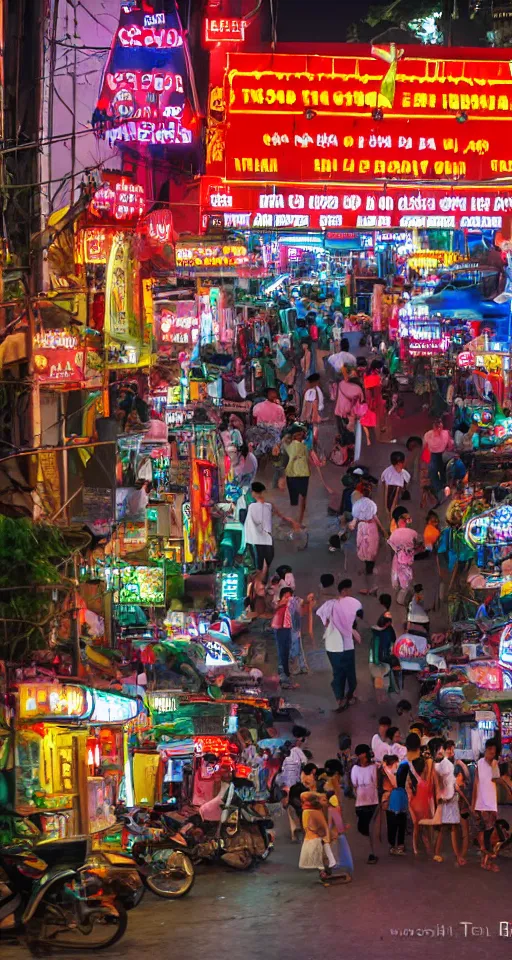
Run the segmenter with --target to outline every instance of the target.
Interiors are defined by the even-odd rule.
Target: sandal
[[[444,860],[443,856],[439,855],[434,855],[433,860],[435,862],[440,863],[444,861]]]

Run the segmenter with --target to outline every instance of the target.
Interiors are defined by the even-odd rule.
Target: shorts
[[[356,806],[355,810],[357,818],[357,828],[359,833],[364,836],[369,836],[370,826],[378,806],[376,803],[375,805]]]
[[[297,506],[299,502],[299,496],[306,498],[308,492],[309,476],[290,477],[286,476],[286,481],[289,494],[290,504],[292,506]]]
[[[478,823],[477,828],[479,832],[483,832],[492,831],[496,825],[497,817],[497,812],[484,810],[485,811],[477,811]]]

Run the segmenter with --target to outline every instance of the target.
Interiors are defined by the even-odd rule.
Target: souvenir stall
[[[15,725],[15,809],[24,816],[36,815],[42,830],[49,837],[66,837],[97,831],[115,821],[113,809],[119,797],[127,758],[127,746],[124,725],[137,716],[139,705],[136,700],[113,692],[96,690],[76,684],[42,683],[23,683],[17,685]]]

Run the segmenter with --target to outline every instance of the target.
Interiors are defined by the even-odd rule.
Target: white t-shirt
[[[492,811],[497,812],[497,790],[495,781],[500,777],[500,772],[498,762],[494,759],[490,765],[483,757],[477,763],[478,778],[475,809],[479,811]]]
[[[437,787],[436,794],[438,799],[449,800],[453,798],[455,791],[455,781],[454,766],[448,758],[444,757],[442,761],[434,763],[434,768],[437,778]]]
[[[248,544],[272,546],[272,504],[265,502],[251,502],[248,507],[245,523],[245,537]]]
[[[405,745],[398,743],[394,743],[390,745],[389,753],[397,757],[401,761],[405,759],[407,755],[407,749]]]
[[[306,390],[304,397],[304,399],[308,402],[314,403],[315,400],[318,399],[318,411],[321,412],[324,410],[324,397],[322,391],[319,387],[314,387]]]
[[[345,351],[340,351],[339,353],[329,356],[328,361],[337,372],[340,372],[343,366],[347,366],[356,367],[357,365],[356,357],[350,353]]]
[[[371,743],[371,748],[374,755],[374,759],[378,762],[382,762],[385,756],[393,752],[388,741],[383,741],[378,733],[373,736]]]
[[[351,771],[351,778],[356,794],[355,806],[366,806],[378,804],[377,779],[377,766],[372,763],[365,767],[355,765]]]
[[[390,486],[394,486],[403,487],[405,484],[410,482],[411,476],[409,472],[404,469],[399,473],[392,464],[383,471],[380,480]]]

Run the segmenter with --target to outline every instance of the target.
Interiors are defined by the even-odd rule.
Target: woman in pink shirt
[[[364,403],[364,394],[361,386],[358,380],[352,378],[348,380],[340,380],[338,384],[337,396],[335,408],[335,415],[337,419],[339,432],[343,434],[344,424],[340,421],[349,420],[354,416],[354,409],[358,403]],[[349,423],[349,430],[354,428]]]
[[[433,423],[432,429],[425,434],[424,439],[424,448],[428,449],[430,454],[430,459],[428,471],[431,484],[436,496],[438,505],[441,498],[440,496],[446,484],[446,472],[443,456],[444,452],[453,450],[454,446],[453,440],[448,430],[443,428],[443,424],[441,419],[436,419]]]

